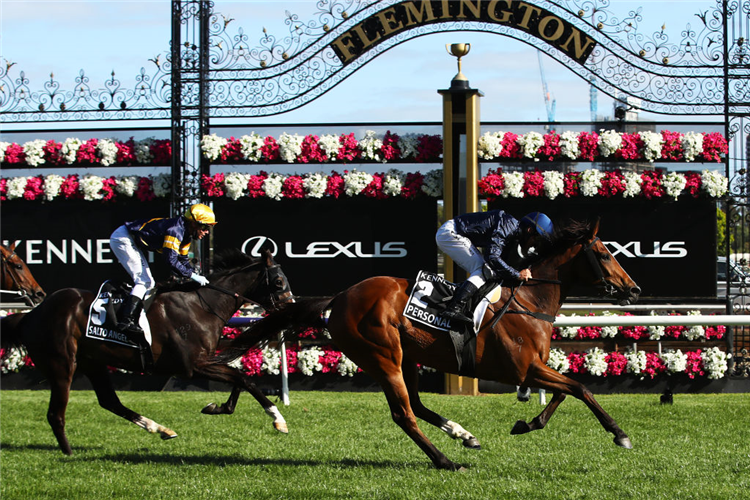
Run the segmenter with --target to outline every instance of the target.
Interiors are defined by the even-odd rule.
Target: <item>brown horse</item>
[[[11,294],[24,301],[27,305],[32,306],[40,303],[46,295],[44,291],[34,278],[26,264],[15,252],[16,246],[14,242],[10,247],[0,246],[0,251],[2,258],[0,265],[0,291],[4,294]]]
[[[286,277],[268,250],[260,259],[254,259],[237,250],[217,255],[209,285],[203,287],[193,282],[183,283],[158,292],[148,310],[147,316],[151,332],[155,374],[176,375],[185,378],[197,377],[231,383],[234,388],[228,402],[222,405],[209,404],[202,412],[211,414],[232,413],[241,390],[250,392],[274,420],[274,428],[287,433],[286,423],[274,404],[238,369],[204,361],[215,353],[224,326],[229,318],[246,302],[254,302],[269,310],[292,298]],[[109,376],[108,365],[134,371],[141,371],[141,362],[138,349],[90,338],[85,335],[89,311],[96,294],[84,290],[69,288],[56,291],[29,313],[12,315],[2,319],[2,339],[4,344],[24,344],[37,369],[41,370],[52,386],[47,418],[62,451],[70,456],[72,451],[65,433],[65,415],[73,374],[78,370],[91,381],[100,406],[165,439],[176,437],[175,432],[124,407],[116,394]]]
[[[461,467],[451,461],[432,444],[417,426],[417,417],[439,428],[471,448],[479,448],[479,441],[461,426],[427,409],[421,402],[417,391],[418,363],[449,373],[458,373],[458,363],[449,335],[412,322],[402,314],[409,299],[410,280],[382,276],[367,279],[332,298],[302,300],[286,305],[255,324],[235,339],[217,358],[217,362],[236,356],[252,345],[284,330],[287,338],[309,326],[322,326],[321,313],[330,308],[327,328],[334,342],[344,353],[378,382],[384,390],[393,419],[428,456],[437,468],[455,470]],[[533,276],[540,279],[535,283],[504,288],[501,300],[490,306],[483,320],[476,342],[474,375],[478,378],[529,387],[543,388],[553,393],[553,397],[542,413],[530,422],[518,421],[510,433],[519,434],[543,428],[554,411],[567,395],[573,395],[588,406],[606,430],[614,434],[614,443],[627,448],[633,447],[628,437],[602,408],[584,386],[547,366],[553,326],[551,322],[572,286],[578,284],[599,284],[623,304],[637,301],[640,290],[596,235],[600,224],[596,224],[572,223],[558,231],[552,244],[532,267]],[[510,308],[501,318],[497,316],[503,305],[510,301]]]

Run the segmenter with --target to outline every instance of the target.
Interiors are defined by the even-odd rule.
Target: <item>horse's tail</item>
[[[282,334],[284,340],[292,339],[306,329],[312,327],[318,328],[326,326],[322,315],[332,301],[333,297],[325,297],[321,298],[303,298],[291,303],[286,303],[254,323],[238,335],[213,358],[212,363],[227,364],[241,356],[248,350],[263,341],[269,339],[278,334]]]
[[[14,313],[0,318],[0,344],[3,348],[12,347],[18,347],[23,345],[22,338],[23,327],[22,323],[28,313]]]

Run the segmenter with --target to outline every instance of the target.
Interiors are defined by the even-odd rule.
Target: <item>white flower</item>
[[[503,172],[504,186],[502,196],[506,198],[510,197],[513,198],[524,198],[524,191],[523,193],[524,178],[522,172]]]
[[[377,138],[375,132],[371,130],[367,130],[365,133],[365,137],[358,142],[358,147],[362,152],[362,158],[368,160],[381,161],[385,162],[385,159],[380,157],[382,145],[382,140]]]
[[[715,197],[721,197],[728,191],[728,179],[720,173],[716,171],[703,170],[701,178],[703,188],[707,191],[710,196]]]
[[[501,131],[497,132],[485,132],[480,138],[478,142],[478,155],[480,159],[491,160],[500,156],[502,149],[502,140],[504,136],[504,132]]]
[[[64,181],[63,177],[55,174],[51,174],[45,177],[44,186],[45,198],[48,202],[52,200],[59,195],[59,190],[61,186]]]
[[[577,132],[567,131],[561,135],[560,143],[561,153],[562,157],[574,160],[580,156],[580,150],[578,136]]]
[[[85,200],[90,201],[102,199],[103,195],[101,191],[103,187],[103,180],[101,177],[90,174],[86,174],[80,180],[79,184]]]
[[[593,169],[588,169],[583,171],[581,177],[580,190],[582,195],[590,197],[597,195],[601,186],[602,180],[605,176],[605,173],[599,170]]]
[[[320,147],[326,154],[327,160],[335,159],[338,153],[341,146],[339,136],[331,134],[327,134],[320,137],[318,143]]]
[[[303,186],[305,190],[305,198],[323,198],[327,187],[327,175],[321,172],[317,172],[315,173],[308,173],[303,180]]]
[[[598,148],[603,157],[608,157],[612,155],[621,147],[622,141],[622,135],[613,130],[606,130],[608,131],[601,130],[599,136]]]
[[[345,188],[345,192],[347,196],[355,196],[359,194],[372,182],[373,178],[371,174],[364,172],[360,172],[355,169],[344,174]]]
[[[709,379],[718,379],[723,377],[728,368],[728,355],[716,347],[711,347],[701,353],[704,368],[706,371]]]
[[[433,197],[438,197],[442,196],[443,188],[442,190],[443,182],[443,174],[442,170],[435,169],[428,172],[424,175],[423,184],[421,188],[426,195]]]
[[[398,145],[401,152],[401,157],[404,159],[417,157],[416,156],[418,150],[419,138],[417,134],[410,133],[399,136]]]
[[[602,338],[615,338],[618,333],[618,326],[602,326],[601,329],[601,334],[600,334]],[[609,311],[603,311],[602,316],[615,316],[617,315]]]
[[[536,156],[540,147],[544,145],[544,140],[543,135],[534,131],[532,131],[518,137],[517,141],[519,145],[521,145],[524,157],[529,158],[533,158],[537,160]]]
[[[222,149],[229,141],[225,138],[220,137],[215,134],[204,135],[201,140],[201,150],[203,153],[204,157],[211,161],[214,161],[220,157]]]
[[[647,332],[648,330],[650,340],[660,340],[665,334],[665,327],[658,325],[652,325],[647,327]]]
[[[270,375],[277,375],[280,373],[281,361],[280,350],[267,346],[262,349],[262,360],[261,370]]]
[[[25,190],[29,177],[18,177],[8,178],[6,187],[7,189],[6,196],[8,200],[20,198],[24,198],[23,197]]]
[[[587,350],[585,358],[584,365],[591,374],[595,376],[601,376],[607,371],[607,366],[606,357],[607,353],[598,347],[594,347],[594,348]]]
[[[405,175],[402,171],[395,169],[390,169],[385,175],[383,179],[383,193],[388,196],[400,196],[404,183]]]
[[[282,133],[278,141],[280,155],[281,159],[289,163],[293,163],[302,152],[301,147],[304,137],[297,134],[291,135],[286,133]]]
[[[1,163],[5,161],[5,156],[6,150],[11,144],[12,143],[4,142],[0,141],[0,163]]]
[[[7,351],[5,356],[0,361],[0,372],[4,374],[14,372],[18,372],[25,364],[24,360],[27,354],[25,347],[10,347]]]
[[[244,159],[249,161],[258,162],[262,157],[261,147],[264,145],[264,139],[258,134],[251,132],[251,135],[243,135],[240,139],[240,145],[241,153]]]
[[[698,325],[694,325],[689,328],[685,331],[684,335],[686,339],[692,341],[698,339],[705,339],[705,327]],[[701,314],[699,310],[694,310],[692,311],[688,311],[687,315],[692,316],[700,316]]]
[[[622,196],[626,198],[630,197],[634,197],[640,194],[641,190],[641,186],[643,181],[641,175],[635,172],[627,172],[623,173],[625,185],[625,189]]]
[[[170,174],[158,174],[153,180],[153,190],[156,197],[166,197],[170,195],[172,190],[172,183]]]
[[[76,138],[68,138],[62,143],[62,147],[60,152],[63,159],[67,164],[74,164],[76,160],[77,153],[83,142]]]
[[[636,375],[640,375],[647,365],[647,357],[645,351],[641,351],[635,352],[630,349],[624,354],[627,360],[627,369],[628,373],[631,373]]]
[[[324,355],[324,351],[318,347],[311,347],[300,351],[299,352],[297,358],[297,366],[304,375],[311,376],[316,372],[321,372],[323,367],[320,358]]]
[[[151,151],[151,147],[155,141],[153,138],[148,138],[136,142],[134,148],[136,159],[137,162],[143,164],[149,164],[153,161],[154,157]]]
[[[558,171],[544,171],[543,174],[545,195],[552,200],[564,192],[564,175]]]
[[[662,179],[662,185],[664,188],[667,195],[672,197],[676,200],[684,189],[687,183],[685,175],[677,172],[670,172]]]
[[[703,150],[703,133],[687,132],[682,137],[681,143],[683,150],[684,159],[689,162],[694,160]]]
[[[29,166],[36,167],[45,163],[44,155],[44,151],[43,149],[47,142],[41,139],[31,141],[27,142],[23,145],[23,150],[26,158],[26,162]]]
[[[283,184],[286,178],[284,175],[276,173],[270,173],[267,178],[263,182],[263,189],[267,197],[279,201],[282,197],[282,192]]]
[[[565,326],[559,328],[559,333],[562,338],[572,339],[576,337],[578,333],[579,327],[577,326]],[[572,317],[577,317],[577,314],[574,313],[569,316]]]
[[[236,200],[242,196],[246,190],[250,175],[236,172],[229,172],[225,177],[226,196],[232,200]]]
[[[570,365],[565,352],[560,349],[556,348],[549,349],[549,358],[546,365],[560,373],[565,373],[569,371]]]
[[[358,371],[358,367],[352,360],[347,357],[342,353],[337,366],[337,370],[340,375],[343,376],[353,377]]]
[[[96,149],[101,159],[101,164],[104,166],[108,166],[112,165],[116,163],[117,157],[118,149],[114,140],[108,139],[102,139],[97,142]]]
[[[663,136],[659,133],[647,131],[643,131],[638,134],[644,143],[644,156],[646,160],[653,162],[661,157],[661,155],[663,144]]]
[[[115,191],[118,193],[128,197],[132,197],[137,189],[138,188],[139,178],[138,176],[120,176],[116,178]]]
[[[661,358],[664,363],[668,373],[680,373],[685,371],[687,367],[687,355],[683,354],[681,350],[677,350],[667,349],[662,353]]]

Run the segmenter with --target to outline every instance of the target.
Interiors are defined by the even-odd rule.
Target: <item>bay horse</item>
[[[0,291],[4,294],[12,294],[24,301],[28,306],[34,306],[40,303],[46,296],[45,292],[35,279],[24,261],[15,252],[16,246],[14,242],[9,248],[0,244],[0,252],[2,258],[0,262]]]
[[[151,332],[155,374],[174,375],[184,378],[205,378],[232,384],[233,389],[228,401],[223,405],[209,404],[202,412],[210,414],[232,413],[242,388],[251,393],[274,421],[274,427],[281,432],[288,432],[285,420],[276,407],[240,369],[204,362],[215,353],[223,328],[229,319],[245,302],[253,301],[268,311],[289,300],[293,300],[287,278],[268,250],[257,260],[234,249],[217,255],[209,285],[202,287],[194,282],[180,283],[158,291],[146,314]],[[85,337],[89,311],[95,296],[93,292],[72,288],[57,290],[29,313],[12,315],[2,319],[2,339],[4,344],[24,344],[35,365],[45,376],[52,388],[47,418],[63,454],[71,455],[72,451],[65,432],[65,415],[73,375],[77,371],[83,373],[91,382],[100,406],[152,433],[159,433],[164,440],[178,436],[175,432],[125,407],[120,401],[111,382],[108,366],[134,371],[141,371],[140,350]]]
[[[216,358],[217,364],[237,356],[256,343],[284,331],[284,338],[291,338],[309,326],[325,326],[321,316],[326,310],[330,310],[327,328],[333,341],[343,353],[378,382],[385,394],[393,420],[423,451],[437,468],[452,470],[462,469],[434,446],[417,426],[416,417],[432,424],[470,448],[480,448],[479,440],[459,425],[424,407],[418,395],[418,363],[448,373],[458,373],[458,361],[449,335],[412,322],[403,315],[413,281],[380,275],[364,280],[333,297],[300,300],[286,305],[257,322],[236,338]],[[582,400],[595,415],[603,427],[614,435],[614,443],[625,448],[633,448],[629,438],[603,409],[585,386],[547,366],[554,318],[573,285],[600,285],[621,304],[635,302],[641,291],[597,236],[599,221],[595,223],[572,222],[557,231],[551,244],[531,267],[535,281],[529,284],[504,286],[501,299],[488,307],[477,335],[474,377],[525,387],[543,388],[553,393],[551,401],[540,414],[530,422],[517,421],[510,434],[521,434],[543,428],[560,403],[569,395]],[[508,302],[510,307],[504,315],[498,314]]]

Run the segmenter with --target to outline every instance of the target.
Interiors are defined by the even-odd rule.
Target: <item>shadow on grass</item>
[[[32,451],[36,450],[43,451],[53,451],[57,452],[63,457],[64,455],[57,444],[27,444],[23,445],[15,444],[9,444],[4,442],[0,442],[0,450],[7,451]],[[73,449],[74,454],[77,450],[82,451],[88,451],[100,448],[94,447],[79,446]]]
[[[310,460],[255,458],[245,458],[229,456],[205,455],[181,456],[145,453],[141,454],[124,454],[106,455],[95,457],[71,458],[75,461],[86,462],[109,461],[118,463],[139,464],[164,464],[177,466],[210,465],[223,467],[236,465],[243,466],[267,466],[272,465],[296,467],[327,467],[336,466],[346,468],[358,468],[367,467],[379,469],[394,469],[415,470],[430,467],[429,461],[425,463],[409,463],[386,460],[381,461],[373,460],[356,460],[352,459],[332,460]]]

